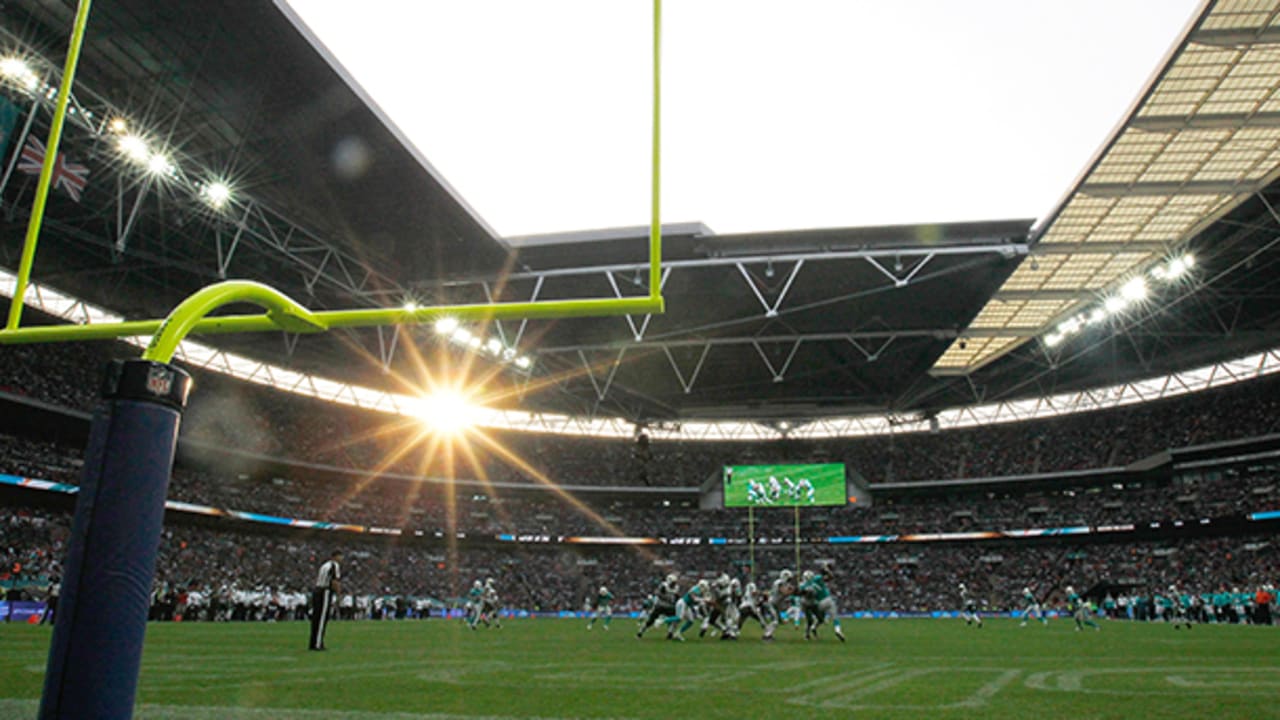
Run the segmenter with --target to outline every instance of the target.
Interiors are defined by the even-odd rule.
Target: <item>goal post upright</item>
[[[146,336],[151,338],[141,359],[111,362],[93,418],[63,574],[63,594],[51,642],[39,715],[41,720],[85,718],[132,718],[149,601],[180,421],[190,387],[190,376],[170,363],[188,334],[284,331],[303,334],[342,328],[421,324],[446,316],[464,320],[543,319],[662,313],[660,191],[661,0],[653,0],[653,97],[649,293],[643,297],[570,299],[549,301],[400,308],[312,311],[278,290],[257,282],[234,280],[207,286],[185,299],[164,319],[45,327],[20,327],[53,163],[92,0],[80,0],[59,93],[38,192],[26,238],[7,324],[0,331],[0,344],[76,341]],[[262,314],[216,316],[211,314],[230,304],[247,302],[264,309]]]

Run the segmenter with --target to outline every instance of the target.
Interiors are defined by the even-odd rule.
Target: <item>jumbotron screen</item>
[[[725,466],[723,471],[724,507],[760,507],[833,506],[846,504],[846,469],[844,463],[824,464],[756,465]]]

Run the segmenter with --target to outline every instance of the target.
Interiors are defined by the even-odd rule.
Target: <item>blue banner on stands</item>
[[[45,612],[46,603],[33,601],[16,601],[12,603],[12,614],[10,614],[10,602],[0,600],[0,621],[5,621],[13,623],[25,623],[38,622]]]

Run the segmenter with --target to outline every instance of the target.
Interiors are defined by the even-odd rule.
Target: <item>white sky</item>
[[[1195,0],[666,0],[663,10],[663,222],[703,221],[718,233],[1047,216],[1125,113],[1201,1]],[[646,224],[649,220],[652,9],[646,0],[286,0],[452,186],[501,237]]]

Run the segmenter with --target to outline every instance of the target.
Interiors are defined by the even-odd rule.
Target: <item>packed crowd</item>
[[[1202,443],[1264,435],[1280,431],[1280,378],[1267,378],[1172,399],[1054,419],[930,433],[896,433],[881,437],[763,443],[653,441],[642,446],[630,440],[579,438],[485,430],[485,436],[527,462],[514,464],[481,443],[472,443],[475,460],[464,459],[451,471],[440,456],[430,457],[416,420],[341,406],[257,386],[203,371],[194,371],[198,388],[182,421],[184,438],[271,456],[361,470],[530,483],[542,477],[565,486],[649,485],[686,488],[703,484],[724,464],[807,460],[844,462],[872,483],[915,482],[943,479],[997,477],[1121,466],[1164,450]],[[109,357],[132,355],[133,351],[113,342],[10,347],[0,348],[0,391],[28,396],[72,408],[87,409],[95,401],[100,370]]]
[[[647,547],[643,548],[485,547],[461,543],[451,546],[353,538],[341,534],[303,535],[295,531],[260,534],[243,530],[168,525],[163,532],[156,584],[157,620],[184,614],[186,619],[285,619],[299,616],[316,567],[336,548],[345,550],[344,592],[353,598],[346,606],[364,616],[416,609],[456,607],[473,579],[494,578],[505,608],[538,611],[580,610],[600,584],[613,589],[619,611],[637,610],[659,578],[673,572],[686,584],[723,574],[750,580],[754,556],[756,580],[794,564],[793,548],[758,549],[753,555],[744,547]],[[1273,585],[1280,579],[1280,560],[1267,538],[1233,537],[1116,544],[898,544],[861,547],[804,546],[801,566],[830,566],[828,582],[845,612],[873,611],[925,612],[958,608],[956,589],[963,582],[989,611],[1019,609],[1021,589],[1029,588],[1049,606],[1061,605],[1068,584],[1122,597],[1147,597],[1173,586],[1196,594]],[[6,550],[10,583],[32,587],[34,594],[57,577],[57,565],[71,520],[68,514],[25,508],[6,508],[10,518],[0,527],[0,549]]]
[[[796,519],[787,509],[761,509],[749,517],[742,509],[700,510],[688,499],[679,502],[651,497],[594,499],[582,494],[576,503],[552,493],[505,493],[481,486],[451,487],[411,480],[307,472],[238,473],[181,463],[173,472],[168,494],[171,499],[215,508],[408,531],[463,533],[475,536],[514,535],[607,535],[671,537],[747,537],[750,528],[759,538],[792,537]],[[801,536],[878,535],[1108,525],[1231,517],[1280,507],[1280,466],[1260,465],[1244,469],[1222,469],[1142,482],[1110,483],[1102,480],[1062,482],[1049,489],[1025,489],[1014,483],[993,483],[926,494],[872,487],[873,504],[810,508],[800,514]],[[77,484],[82,461],[78,449],[0,434],[0,473]]]

